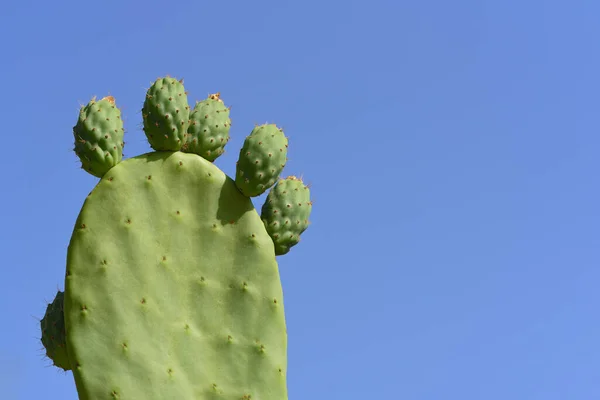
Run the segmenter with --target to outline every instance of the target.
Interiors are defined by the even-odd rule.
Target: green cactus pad
[[[180,150],[184,143],[189,122],[190,109],[188,103],[187,95],[182,82],[170,77],[164,77],[156,80],[147,91],[146,96],[142,110],[143,124],[144,131],[151,146],[154,150],[161,151],[173,151]]]
[[[80,399],[163,400],[167,399],[272,400],[287,400],[286,377],[286,354],[287,340],[282,290],[272,241],[250,199],[239,192],[234,182],[212,163],[195,154],[179,152],[155,152],[128,159],[111,169],[88,196],[78,217],[68,250],[65,297],[65,318],[67,334],[67,346]]]
[[[53,302],[48,305],[45,314],[40,323],[41,333],[41,341],[46,351],[46,355],[52,360],[54,365],[66,371],[71,370],[68,353],[66,346],[65,330],[65,326],[63,310],[64,298],[64,292],[58,291]]]
[[[273,124],[264,124],[253,129],[250,135],[246,138],[240,153],[236,169],[236,174],[235,181],[238,188],[245,196],[252,197],[259,196],[271,187],[278,179],[287,161],[287,153],[288,141],[282,130]]]
[[[188,128],[186,141],[181,151],[197,154],[211,162],[224,153],[224,148],[229,139],[229,132],[231,124],[229,109],[225,106],[218,93],[209,96],[207,99],[197,103],[190,115],[190,124]]]
[[[84,170],[97,177],[101,177],[111,168],[122,160],[124,131],[121,113],[112,96],[108,96],[98,101],[92,100],[85,106],[81,107],[78,120],[73,129],[75,144],[74,150],[81,162]]]
[[[281,180],[271,189],[261,210],[261,217],[268,233],[274,242],[276,255],[282,255],[288,253],[292,247],[299,243],[301,234],[309,227],[309,217],[312,210],[312,203],[310,199],[310,189],[299,179],[293,176]]]

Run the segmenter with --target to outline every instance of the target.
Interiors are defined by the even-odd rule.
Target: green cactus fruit
[[[58,291],[53,302],[48,305],[45,314],[40,323],[42,336],[41,341],[46,351],[46,355],[52,360],[54,365],[66,371],[71,370],[68,353],[66,346],[64,314],[63,315],[64,292]]]
[[[142,110],[143,124],[143,128],[151,147],[157,151],[173,151],[180,150],[184,143],[189,122],[190,109],[188,103],[187,94],[184,89],[183,82],[171,77],[164,77],[156,80],[147,91],[146,96]]]
[[[87,198],[78,217],[68,249],[65,297],[65,318],[67,334],[67,346],[80,399],[155,399],[286,400],[287,340],[282,289],[272,241],[250,199],[239,192],[234,182],[212,163],[196,154],[164,151],[150,153],[125,160],[103,177]]]
[[[238,188],[246,197],[253,197],[261,195],[275,183],[279,177],[287,161],[287,154],[288,140],[281,129],[274,124],[264,124],[254,128],[251,133],[246,139],[240,152],[239,159],[237,164],[235,181]]]
[[[261,218],[268,233],[274,242],[276,255],[282,255],[288,253],[292,247],[299,243],[301,234],[309,227],[309,217],[312,210],[312,203],[310,199],[310,189],[301,180],[294,176],[291,176],[279,181],[270,191],[261,210]]]
[[[224,153],[224,148],[229,139],[229,132],[231,124],[230,111],[224,104],[220,97],[220,93],[210,95],[207,99],[197,102],[190,116],[190,124],[188,128],[186,141],[181,151],[197,154],[211,162]]]
[[[116,106],[114,97],[108,96],[97,102],[94,98],[85,106],[81,107],[78,120],[73,129],[75,144],[74,150],[80,160],[84,170],[97,177],[101,177],[110,169],[122,160],[124,130],[120,109]]]

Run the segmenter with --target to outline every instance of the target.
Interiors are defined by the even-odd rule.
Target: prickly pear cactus
[[[235,181],[237,186],[243,194],[250,197],[259,196],[271,187],[276,181],[283,169],[287,160],[287,154],[288,140],[285,136],[282,129],[273,124],[265,124],[254,128],[250,134],[246,139],[240,152],[236,168],[236,176]]]
[[[258,152],[254,157],[267,165],[260,169],[248,165],[250,157],[242,158],[246,179],[238,184],[212,163],[223,148],[199,146],[197,152],[183,151],[190,122],[185,110],[189,110],[181,82],[161,77],[150,91],[143,109],[146,135],[156,151],[121,161],[106,171],[85,201],[75,224],[67,255],[64,301],[65,352],[61,353],[72,369],[80,399],[161,400],[168,399],[287,400],[287,339],[283,297],[276,256],[288,252],[306,226],[310,209],[309,189],[294,182],[303,194],[289,196],[280,189],[271,200],[268,215],[260,217],[249,198],[272,187],[279,178],[285,159],[281,159],[281,145],[287,147],[287,140],[280,129],[270,125],[255,128],[243,151]],[[217,116],[215,111],[226,110],[221,99],[198,106],[212,112],[211,117],[229,123],[229,113]],[[273,217],[275,204],[286,209],[287,199],[294,204],[294,212],[279,219]],[[228,130],[210,130],[214,138],[227,138]],[[295,224],[301,222],[289,230],[274,229],[274,224]],[[202,138],[202,131],[193,127],[192,138]],[[274,162],[268,165],[268,154],[277,154]],[[155,115],[158,111],[167,110],[168,117]],[[291,233],[295,238],[282,237]]]
[[[183,81],[179,81],[171,77],[164,77],[156,80],[147,91],[142,111],[144,131],[151,146],[154,150],[161,151],[163,150],[170,151],[180,150],[185,140],[187,130],[189,123],[189,115],[190,111],[188,103],[187,94],[184,89]]]
[[[211,95],[206,99],[197,103],[190,115],[190,121],[186,140],[182,149],[182,151],[198,154],[209,161],[213,161],[224,153],[225,146],[229,140],[229,132],[231,124],[231,120],[229,116],[230,112],[223,102],[220,98],[220,93],[216,93]]]
[[[114,97],[108,96],[97,102],[94,98],[85,106],[81,107],[78,120],[73,129],[75,140],[74,151],[82,162],[82,168],[97,177],[101,177],[111,168],[122,160],[124,129],[120,111],[116,105]]]
[[[41,334],[42,332],[41,341],[46,350],[47,357],[52,361],[54,365],[66,371],[71,369],[68,354],[66,347],[65,329],[63,308],[64,306],[64,292],[58,291],[52,303],[48,304],[45,315],[40,322]]]
[[[300,235],[309,227],[309,217],[312,210],[312,203],[310,199],[310,190],[301,180],[294,176],[280,180],[269,193],[261,211],[261,217],[264,223],[268,233],[274,241],[276,255],[282,255],[288,253],[292,247],[296,245],[300,240]]]

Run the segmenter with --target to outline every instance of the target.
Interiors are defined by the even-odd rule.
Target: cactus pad
[[[241,399],[286,400],[286,334],[282,292],[273,244],[250,200],[238,191],[234,182],[213,164],[197,155],[179,152],[159,152],[144,155],[123,161],[107,173],[87,198],[78,218],[69,247],[66,281],[65,312],[68,348],[79,393],[81,399]]]
[[[255,127],[246,139],[240,152],[239,158],[236,169],[236,175],[235,182],[241,192],[248,197],[253,197],[261,195],[275,183],[279,177],[287,161],[287,153],[288,141],[282,130],[274,124],[266,124]]]
[[[170,77],[158,78],[147,91],[142,111],[144,131],[152,148],[158,151],[173,151],[181,149],[184,143],[189,122],[189,117],[190,111],[187,96],[182,82]]]
[[[42,335],[41,341],[46,351],[46,355],[52,360],[54,365],[66,371],[71,369],[68,353],[66,348],[65,327],[63,310],[64,298],[64,292],[58,291],[53,302],[48,305],[45,314],[40,323]]]
[[[309,218],[312,208],[312,203],[310,199],[310,189],[299,179],[293,176],[280,180],[272,189],[269,193],[261,211],[261,217],[265,225],[267,231],[273,240],[276,254],[281,255],[288,253],[291,248],[299,243],[301,234],[308,228],[309,222]]]
[[[75,144],[74,150],[81,162],[84,170],[97,177],[101,177],[111,168],[122,160],[124,129],[120,111],[116,105],[114,97],[108,96],[98,101],[92,100],[85,106],[81,107],[78,120],[73,129]]]
[[[190,124],[188,128],[186,141],[181,151],[198,154],[209,161],[213,161],[224,153],[224,148],[229,139],[229,132],[231,124],[230,113],[228,108],[224,104],[217,93],[210,96],[206,99],[197,103],[190,115]]]

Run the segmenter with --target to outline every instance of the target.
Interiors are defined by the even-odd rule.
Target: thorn
[[[102,100],[106,100],[110,103],[114,105],[115,105],[115,99],[114,97],[109,95],[109,96],[104,97]]]

